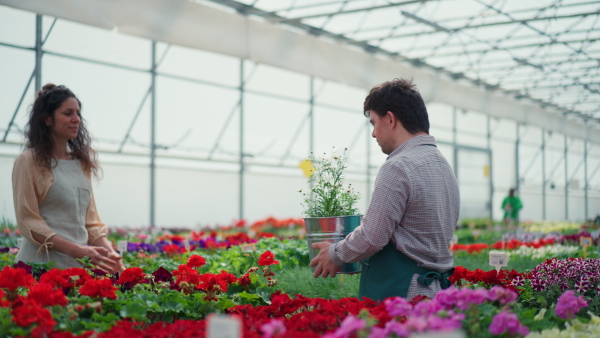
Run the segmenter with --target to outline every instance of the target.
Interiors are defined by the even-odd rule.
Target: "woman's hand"
[[[104,247],[98,246],[89,246],[83,247],[85,251],[84,256],[90,257],[91,261],[95,266],[104,271],[108,273],[113,274],[117,272],[121,272],[124,268],[121,260],[121,256],[115,252]]]

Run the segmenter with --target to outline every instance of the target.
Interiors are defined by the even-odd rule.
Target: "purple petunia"
[[[495,335],[500,335],[504,333],[508,333],[512,335],[520,334],[520,335],[524,336],[529,333],[529,329],[525,326],[520,323],[516,314],[508,312],[505,310],[493,317],[492,322],[489,327],[489,332]]]
[[[581,308],[589,306],[587,302],[583,296],[576,297],[574,291],[568,290],[560,296],[557,302],[555,311],[557,315],[561,318],[566,319],[571,319],[579,312]]]

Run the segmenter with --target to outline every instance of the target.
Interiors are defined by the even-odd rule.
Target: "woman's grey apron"
[[[454,268],[442,273],[427,269],[417,266],[416,262],[401,252],[397,250],[394,244],[390,242],[381,250],[367,260],[363,261],[359,291],[359,300],[363,297],[371,298],[376,301],[381,301],[389,297],[402,297],[406,298],[414,275],[415,273],[420,275],[417,279],[418,283],[424,286],[429,286],[436,279],[440,281],[440,285],[442,289],[448,288],[451,284],[448,278],[452,275]]]
[[[88,235],[85,225],[87,209],[91,199],[91,185],[84,173],[79,160],[58,160],[56,166],[52,168],[54,180],[45,198],[39,206],[40,215],[52,230],[59,236],[67,240],[80,245],[87,245]],[[67,255],[51,249],[47,251],[42,248],[38,255],[38,247],[25,238],[16,257],[16,261],[31,262],[55,262],[55,267],[60,269],[83,266],[78,261]]]

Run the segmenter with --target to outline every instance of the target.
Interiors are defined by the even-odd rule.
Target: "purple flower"
[[[283,320],[281,319],[272,319],[271,321],[261,326],[260,330],[262,331],[263,335],[263,337],[268,338],[270,338],[277,335],[282,335],[286,332],[286,328]]]
[[[521,287],[525,285],[525,281],[521,276],[517,276],[512,280],[511,284],[516,287]]]
[[[388,337],[393,334],[399,337],[408,337],[412,334],[405,325],[401,323],[392,320],[386,323],[384,328],[374,327],[372,328],[370,333],[368,337],[371,338],[383,338]]]
[[[386,309],[390,316],[394,317],[395,316],[408,316],[411,312],[413,305],[404,298],[400,297],[396,297],[392,298],[387,298],[384,302]]]
[[[162,267],[159,267],[156,271],[151,274],[154,276],[154,281],[157,283],[164,282],[168,282],[172,281],[172,273]]]
[[[513,303],[518,298],[518,294],[514,291],[500,286],[495,286],[490,290],[489,297],[490,300],[498,301],[501,305]]]
[[[342,322],[339,328],[332,333],[328,334],[323,337],[328,338],[348,338],[357,331],[363,329],[366,325],[365,320],[357,318],[349,314]]]
[[[582,294],[589,290],[589,282],[587,279],[583,278],[582,278],[576,283],[575,284],[575,289],[578,293]]]
[[[568,290],[560,296],[557,302],[555,311],[558,316],[564,319],[571,319],[579,312],[581,308],[589,306],[587,302],[583,296],[576,297],[574,291]]]
[[[508,312],[505,310],[493,317],[492,322],[489,327],[489,332],[495,335],[499,335],[507,332],[512,335],[520,334],[524,336],[528,334],[529,332],[528,328],[520,323],[516,314]]]

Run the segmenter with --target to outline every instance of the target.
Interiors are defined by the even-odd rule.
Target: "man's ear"
[[[388,111],[385,117],[387,123],[388,120],[390,124],[393,128],[397,122],[399,122],[395,116],[391,111]]]

